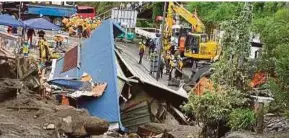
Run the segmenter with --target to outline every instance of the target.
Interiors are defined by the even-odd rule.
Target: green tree
[[[158,16],[162,16],[163,14],[163,9],[164,3],[162,2],[154,2],[152,5],[152,9],[153,13],[152,18],[153,22],[155,22],[155,18]]]
[[[221,56],[219,61],[214,64],[214,67],[216,71],[213,75],[214,80],[217,84],[226,86],[227,87],[234,87],[242,91],[246,90],[246,87],[248,83],[248,72],[250,69],[249,62],[250,46],[251,48],[250,39],[250,26],[252,19],[252,7],[248,3],[245,7],[240,16],[235,20],[227,21],[222,24],[221,28],[224,32],[224,36],[221,40],[222,52],[223,52]]]
[[[249,57],[250,49],[250,26],[252,19],[252,7],[251,3],[246,3],[243,9],[239,15],[237,19],[224,22],[220,28],[225,32],[221,40],[221,43],[223,51],[219,61],[213,64],[214,72],[212,79],[216,86],[214,90],[199,96],[192,94],[190,96],[189,101],[184,107],[185,111],[194,113],[197,119],[203,122],[205,126],[205,131],[208,126],[212,123],[217,123],[223,120],[227,120],[229,115],[232,111],[233,108],[240,108],[238,107],[248,108],[249,106],[245,91],[247,90],[248,72],[250,69],[249,63],[250,63]]]
[[[236,17],[237,13],[240,12],[243,3],[229,2],[191,2],[184,6],[193,13],[196,10],[199,17],[205,25],[206,27],[206,31],[208,34],[212,34],[213,29],[218,28],[221,22],[225,21],[230,20]]]
[[[271,79],[268,83],[269,88],[272,92],[275,99],[272,104],[274,108],[279,108],[280,113],[288,112],[289,102],[288,100],[289,96],[289,77],[288,73],[289,65],[289,54],[288,56],[289,48],[289,37],[288,39],[289,31],[289,24],[288,26],[289,18],[289,10],[286,8],[280,8],[274,15],[271,19],[266,22],[264,26],[265,26],[261,32],[262,39],[264,43],[264,51],[262,55],[262,59],[260,61],[260,69],[269,73],[270,76],[277,79]]]

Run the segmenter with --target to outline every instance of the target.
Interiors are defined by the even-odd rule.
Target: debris
[[[55,129],[55,125],[53,124],[48,124],[46,127],[47,130],[54,130]]]
[[[10,106],[8,106],[7,109],[11,109],[18,110],[22,109],[33,110],[39,110],[39,108],[37,107],[21,106],[16,106],[18,107],[14,106],[16,107]]]
[[[8,100],[12,98],[15,98],[17,95],[17,89],[20,89],[21,87],[21,82],[17,80],[11,79],[0,79],[0,102],[2,102],[6,100]]]
[[[70,124],[72,121],[72,117],[70,116],[66,116],[68,117],[63,118],[63,121],[67,123],[68,124]]]
[[[265,117],[264,122],[265,126],[264,131],[268,133],[269,131],[269,133],[272,132],[270,133],[275,132],[281,132],[288,131],[289,129],[289,122],[286,118],[282,117],[278,117],[274,116],[276,117]]]
[[[199,137],[200,133],[201,135],[202,128],[198,126],[193,126],[175,125],[170,125],[153,123],[149,123],[145,125],[139,127],[138,132],[138,133],[141,137],[150,136],[155,136],[160,134],[163,133],[167,132],[172,138],[186,138],[190,136],[195,137]]]

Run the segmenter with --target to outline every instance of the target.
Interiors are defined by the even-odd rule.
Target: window
[[[65,53],[64,58],[64,62],[62,72],[65,72],[76,67],[78,67],[78,63],[79,57],[78,58],[79,52],[78,53],[79,49],[78,46],[75,46],[75,47],[71,49],[67,52]]]
[[[202,35],[201,38],[201,43],[203,43],[207,41],[207,36],[206,35]]]
[[[94,10],[92,9],[80,9],[82,10],[78,10],[77,13],[94,13]]]

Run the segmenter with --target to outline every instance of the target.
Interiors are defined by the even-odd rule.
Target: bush
[[[237,108],[238,109],[233,109],[229,116],[229,119],[228,124],[231,128],[233,130],[247,129],[251,129],[255,124],[256,123],[256,119],[254,111],[253,111],[249,109],[245,109]]]
[[[227,98],[224,94],[216,92],[205,92],[204,94],[199,96],[200,95],[191,94],[189,98],[189,102],[185,105],[184,105],[183,109],[188,113],[194,113],[195,117],[196,117],[197,121],[202,122],[206,125],[213,124],[215,124],[222,120],[226,118],[230,111],[231,107],[230,103]]]

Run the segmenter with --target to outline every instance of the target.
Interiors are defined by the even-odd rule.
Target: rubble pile
[[[139,127],[138,132],[141,136],[142,137],[149,136],[153,136],[156,138],[170,137],[171,138],[182,138],[193,137],[197,137],[201,136],[198,134],[201,134],[202,128],[198,126],[194,126],[176,125],[170,125],[154,123],[149,123]]]
[[[41,83],[40,78],[33,68],[29,69],[30,67],[26,68],[21,65],[22,69],[22,77],[16,80],[13,75],[8,75],[4,78],[0,78],[0,133],[0,137],[22,137],[28,137],[55,138],[63,136],[73,137],[77,137],[91,135],[100,135],[106,132],[109,126],[108,122],[95,117],[90,116],[87,110],[79,109],[66,105],[58,105],[58,103],[52,95],[48,97],[43,92],[46,86]],[[8,66],[7,70],[15,71],[13,66]],[[38,82],[38,85],[30,85],[32,84],[36,84],[35,81]]]
[[[283,117],[266,117],[264,121],[266,125],[265,129],[263,130],[266,132],[279,132],[288,131],[289,129],[289,123],[287,119]]]

